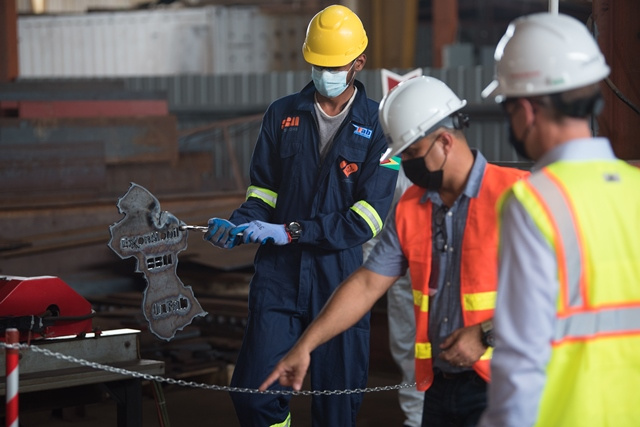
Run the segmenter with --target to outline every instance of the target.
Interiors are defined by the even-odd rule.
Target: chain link
[[[56,352],[33,345],[21,344],[8,344],[4,342],[0,342],[0,347],[11,349],[27,349],[44,355],[95,369],[141,379],[185,387],[204,389],[208,390],[254,394],[289,395],[295,396],[298,395],[306,396],[319,395],[342,395],[397,390],[416,387],[416,383],[408,384],[405,383],[391,386],[381,386],[365,388],[348,389],[340,390],[269,390],[261,391],[256,389],[226,386],[221,386],[191,381],[179,380],[155,375],[147,374],[93,362]]]

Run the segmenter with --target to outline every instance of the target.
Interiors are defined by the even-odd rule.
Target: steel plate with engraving
[[[117,205],[124,218],[110,226],[111,239],[107,245],[123,259],[133,257],[137,259],[136,271],[144,274],[148,284],[144,292],[142,307],[151,332],[161,339],[171,340],[177,332],[190,324],[195,317],[207,315],[196,299],[190,286],[185,286],[177,276],[178,253],[186,249],[188,232],[180,227],[186,225],[169,212],[161,211],[160,203],[151,193],[142,186],[132,183],[126,194],[119,200]]]

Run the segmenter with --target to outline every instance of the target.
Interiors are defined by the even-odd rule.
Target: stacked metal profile
[[[86,271],[97,271],[95,267],[115,261],[107,246],[109,225],[121,219],[115,204],[132,182],[138,183],[159,197],[164,207],[189,224],[203,224],[212,216],[225,215],[243,199],[247,184],[241,163],[246,163],[248,156],[237,153],[236,139],[255,142],[260,116],[218,123],[188,133],[189,140],[180,140],[176,116],[169,112],[166,96],[160,91],[133,91],[125,88],[122,82],[22,82],[0,85],[0,234],[0,273],[19,276],[57,275],[71,284],[79,281],[69,277]],[[237,261],[222,257],[217,262],[233,266]],[[91,289],[91,294],[109,290]],[[82,282],[95,280],[85,275]]]

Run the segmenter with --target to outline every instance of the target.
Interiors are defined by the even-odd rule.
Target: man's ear
[[[442,144],[444,153],[448,155],[449,154],[450,154],[452,148],[455,141],[455,139],[452,134],[448,131],[445,131],[441,133],[438,138]]]
[[[355,71],[359,72],[364,68],[367,59],[366,54],[363,53],[356,58],[356,61],[354,67]]]

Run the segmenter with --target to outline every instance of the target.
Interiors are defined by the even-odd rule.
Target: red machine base
[[[71,335],[79,335],[92,331],[92,322],[93,312],[90,303],[58,277],[48,276],[30,277],[0,276],[0,341],[5,341],[5,330],[9,328],[17,328],[20,332],[20,342],[29,340],[27,339],[47,338]]]

